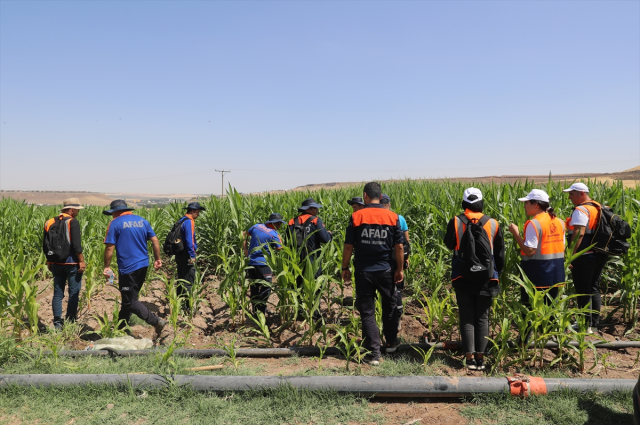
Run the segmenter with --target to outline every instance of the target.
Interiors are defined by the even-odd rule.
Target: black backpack
[[[457,217],[465,224],[466,228],[462,236],[458,252],[459,270],[464,279],[477,283],[484,283],[494,277],[494,263],[492,254],[491,243],[487,234],[483,227],[491,218],[485,215],[475,223],[471,221],[463,214]]]
[[[294,220],[293,224],[289,226],[289,232],[292,239],[295,240],[296,246],[300,253],[300,259],[304,260],[315,248],[310,237],[311,233],[311,228],[310,223],[313,218],[309,218],[306,223],[300,223],[298,215]]]
[[[598,205],[594,202],[584,202],[587,204],[595,207],[599,211],[598,223],[593,235],[592,243],[596,244],[593,249],[597,252],[609,255],[618,256],[626,254],[628,252],[630,245],[627,241],[631,236],[631,229],[628,223],[618,215],[614,213],[610,207]]]
[[[70,253],[71,243],[70,238],[70,234],[67,221],[72,219],[69,217],[63,217],[65,218],[60,217],[55,217],[54,221],[45,233],[43,241],[43,251],[48,262],[57,263],[66,261]]]
[[[184,243],[182,240],[181,230],[181,226],[184,221],[185,217],[183,217],[175,223],[171,230],[166,237],[163,247],[163,250],[166,255],[171,256],[179,253],[184,250]]]

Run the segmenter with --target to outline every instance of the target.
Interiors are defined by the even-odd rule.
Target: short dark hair
[[[200,210],[194,209],[188,209],[187,212],[187,214],[191,214],[193,212],[198,211]]]
[[[369,198],[373,200],[378,199],[382,198],[381,197],[382,192],[380,184],[376,182],[369,182],[364,186],[364,190],[363,191]]]

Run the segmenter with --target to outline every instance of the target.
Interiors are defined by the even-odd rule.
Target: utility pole
[[[221,190],[221,197],[224,196],[224,177],[225,173],[229,173],[232,171],[230,170],[215,170],[216,172],[220,172],[221,174],[222,179]]]

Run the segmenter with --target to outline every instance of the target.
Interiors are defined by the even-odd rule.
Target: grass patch
[[[277,389],[220,395],[196,392],[188,388],[170,388],[162,390],[143,392],[129,388],[118,388],[111,386],[81,386],[63,388],[26,388],[12,387],[0,389],[0,423],[31,423],[68,424],[72,418],[76,423],[89,424],[125,424],[136,423],[171,424],[181,423],[198,424],[233,424],[300,423],[333,424],[354,421],[378,422],[382,417],[367,411],[368,400],[354,396],[337,394],[331,391],[311,392],[284,386]]]
[[[475,397],[473,401],[460,407],[461,414],[476,424],[527,425],[576,425],[589,424],[610,425],[633,424],[633,409],[632,392],[621,392],[608,395],[599,394],[595,392],[582,393],[568,390],[544,396],[533,396],[522,399],[506,394],[485,394]]]

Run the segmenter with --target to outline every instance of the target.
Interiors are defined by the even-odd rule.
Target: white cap
[[[472,204],[479,201],[483,199],[482,194],[482,193],[479,189],[472,187],[465,189],[463,196],[463,200],[468,203]],[[469,196],[470,196],[474,194],[477,198],[473,200],[469,200]]]
[[[573,183],[570,188],[563,190],[563,192],[567,192],[574,191],[584,192],[588,193],[589,192],[589,188],[583,183]]]
[[[549,198],[548,194],[544,191],[539,189],[533,189],[527,196],[523,198],[519,198],[518,200],[523,202],[526,201],[535,200],[543,202],[549,202]]]

